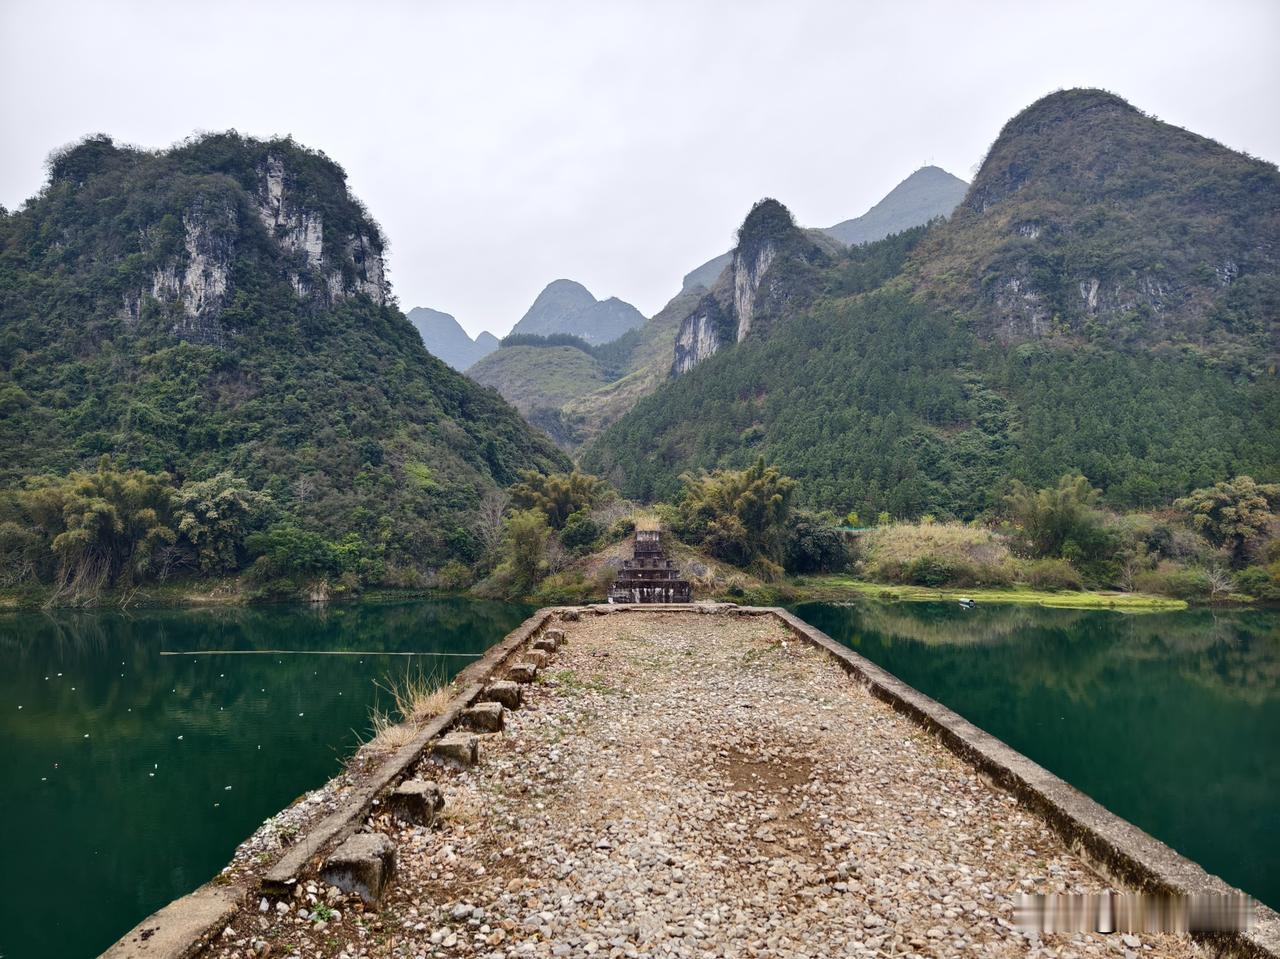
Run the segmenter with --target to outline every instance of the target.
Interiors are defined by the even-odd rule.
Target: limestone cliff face
[[[687,316],[678,329],[675,341],[672,374],[679,375],[687,372],[718,351],[721,345],[721,332],[726,326],[724,313],[715,297],[709,294],[702,298],[693,312]]]
[[[294,258],[297,268],[290,271],[290,281],[300,296],[323,292],[331,303],[355,295],[367,295],[377,303],[384,304],[388,296],[381,242],[364,230],[343,236],[326,236],[323,214],[318,210],[309,208],[297,190],[291,187],[286,159],[279,154],[269,153],[259,168],[260,185],[257,194],[258,213],[261,221],[286,254]]]
[[[838,247],[838,243],[815,232],[798,229],[788,210],[776,200],[766,199],[756,204],[739,230],[739,241],[724,272],[681,323],[676,338],[671,375],[682,375],[727,345],[742,342],[751,332],[782,318],[809,302],[813,293],[812,274],[816,267],[827,262]]]
[[[1280,297],[1280,174],[1276,167],[1146,115],[1117,96],[1100,90],[1069,90],[1046,96],[1009,121],[992,147],[960,208],[916,249],[907,273],[939,302],[968,310],[980,332],[1004,344],[1049,338],[1068,345],[1086,342],[1138,350],[1184,348],[1218,357],[1241,369],[1268,369],[1280,355],[1274,321],[1260,320]]]
[[[391,301],[379,229],[346,190],[345,176],[336,165],[287,141],[264,143],[227,136],[209,138],[178,149],[179,154],[211,152],[211,144],[222,149],[217,159],[236,168],[237,176],[220,175],[222,170],[201,176],[194,189],[183,190],[177,206],[157,211],[155,220],[139,230],[140,255],[152,265],[145,284],[124,294],[120,317],[129,325],[138,323],[150,301],[169,315],[169,330],[181,339],[221,346],[229,332],[222,319],[243,278],[237,275],[249,265],[286,280],[296,296],[327,307],[356,296],[367,296],[380,307]]]
[[[733,260],[733,295],[734,309],[737,320],[736,341],[741,342],[750,331],[756,296],[760,288],[762,280],[778,255],[777,243],[767,242],[750,253],[739,250],[735,252]]]
[[[183,237],[182,252],[158,266],[153,274],[150,293],[156,301],[177,303],[182,311],[173,324],[173,332],[182,338],[213,345],[221,345],[223,331],[218,319],[230,289],[231,260],[239,231],[235,208],[226,198],[197,197],[182,217]]]

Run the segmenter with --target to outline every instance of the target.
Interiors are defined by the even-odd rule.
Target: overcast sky
[[[650,315],[678,290],[682,274],[725,249],[752,202],[766,194],[785,202],[803,225],[824,226],[860,214],[914,169],[932,162],[968,180],[1004,121],[1035,99],[1058,88],[1083,85],[1109,88],[1148,112],[1274,162],[1280,158],[1280,2],[1272,0],[1037,2],[589,2],[181,2],[85,2],[0,0],[0,202],[12,208],[41,188],[48,151],[93,131],[146,147],[163,147],[196,131],[232,128],[254,135],[288,134],[336,159],[391,241],[391,277],[403,308],[424,304],[455,314],[469,331],[507,331],[545,284],[558,277],[576,278],[600,297],[619,295]]]

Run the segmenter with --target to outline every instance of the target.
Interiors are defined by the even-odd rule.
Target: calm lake
[[[261,821],[334,774],[367,727],[371,704],[389,705],[376,684],[412,668],[453,674],[471,659],[446,653],[479,654],[529,615],[529,607],[461,600],[404,603],[212,610],[0,615],[0,813],[6,826],[0,885],[0,956],[93,956],[152,910],[212,877]],[[1280,904],[1280,834],[1273,828],[1280,788],[1280,612],[1189,612],[1140,616],[997,606],[965,611],[948,603],[856,606],[806,605],[798,614],[962,714],[1209,869],[1273,905]],[[352,656],[317,655],[322,650],[352,650]],[[234,656],[234,649],[283,652]]]
[[[966,611],[955,604],[903,604],[844,606],[813,604],[797,607],[797,615],[1017,749],[1125,819],[1274,908],[1280,904],[1280,611],[1193,611],[1139,615],[992,605]]]
[[[340,771],[340,761],[368,731],[371,705],[390,706],[389,696],[374,684],[410,670],[452,675],[472,660],[462,654],[480,653],[524,620],[530,606],[444,599],[409,603],[201,610],[0,615],[0,822],[5,823],[0,884],[0,955],[9,958],[94,956],[153,910],[211,878],[264,819]],[[246,650],[287,650],[253,656],[224,652]],[[321,650],[349,650],[358,655],[316,655]]]

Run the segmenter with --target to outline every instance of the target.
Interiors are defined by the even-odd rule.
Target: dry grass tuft
[[[450,794],[441,815],[445,820],[463,825],[473,823],[479,820],[484,810],[480,798],[468,791],[462,790]]]
[[[427,672],[422,669],[407,667],[403,677],[390,677],[376,685],[391,696],[394,706],[385,710],[375,706],[370,713],[371,736],[365,745],[375,751],[395,751],[412,741],[422,723],[441,714],[456,691],[440,671]]]
[[[404,676],[400,678],[388,677],[386,681],[377,684],[379,688],[388,693],[394,701],[396,713],[404,720],[419,723],[438,715],[442,712],[454,693],[453,686],[446,681],[442,672],[438,670],[427,672],[420,667],[415,670],[407,666]]]

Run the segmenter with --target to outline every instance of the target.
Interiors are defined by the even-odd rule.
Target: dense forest
[[[1152,506],[1236,471],[1274,476],[1280,456],[1280,384],[1231,380],[1195,358],[1132,355],[1027,344],[1008,352],[985,343],[938,311],[898,290],[827,302],[798,322],[709,358],[698,369],[647,398],[585,453],[582,466],[606,476],[628,495],[643,499],[668,499],[679,489],[680,475],[691,468],[743,467],[762,452],[801,481],[802,500],[810,506],[907,517],[925,514],[971,518],[995,505],[1011,476],[1042,484],[1077,468],[1106,490],[1108,502],[1117,506]]]
[[[1280,384],[1276,376],[1280,281],[1280,178],[1275,167],[1159,122],[1101,91],[1068,91],[1045,98],[1009,123],[986,159],[965,202],[952,218],[845,252],[813,276],[804,295],[789,296],[779,318],[668,382],[583,450],[581,464],[641,500],[670,498],[688,469],[742,468],[761,454],[800,481],[799,500],[810,507],[911,519],[927,514],[968,520],[989,514],[1014,480],[1045,486],[1066,472],[1082,471],[1114,507],[1150,507],[1243,472],[1270,481],[1280,477]],[[792,276],[783,250],[758,282],[759,297],[776,296],[774,276]]]
[[[257,519],[263,528],[309,535],[359,551],[375,578],[414,583],[446,560],[475,556],[474,515],[486,493],[513,482],[523,469],[563,467],[566,459],[499,397],[431,357],[393,301],[381,267],[381,231],[346,188],[344,172],[332,160],[289,141],[262,142],[228,134],[201,137],[164,153],[121,148],[98,136],[53,156],[48,184],[36,198],[0,219],[0,439],[5,451],[0,481],[11,490],[0,507],[9,534],[39,525],[20,493],[33,476],[138,469],[178,488],[226,473],[272,503]],[[27,568],[14,559],[8,578]]]

